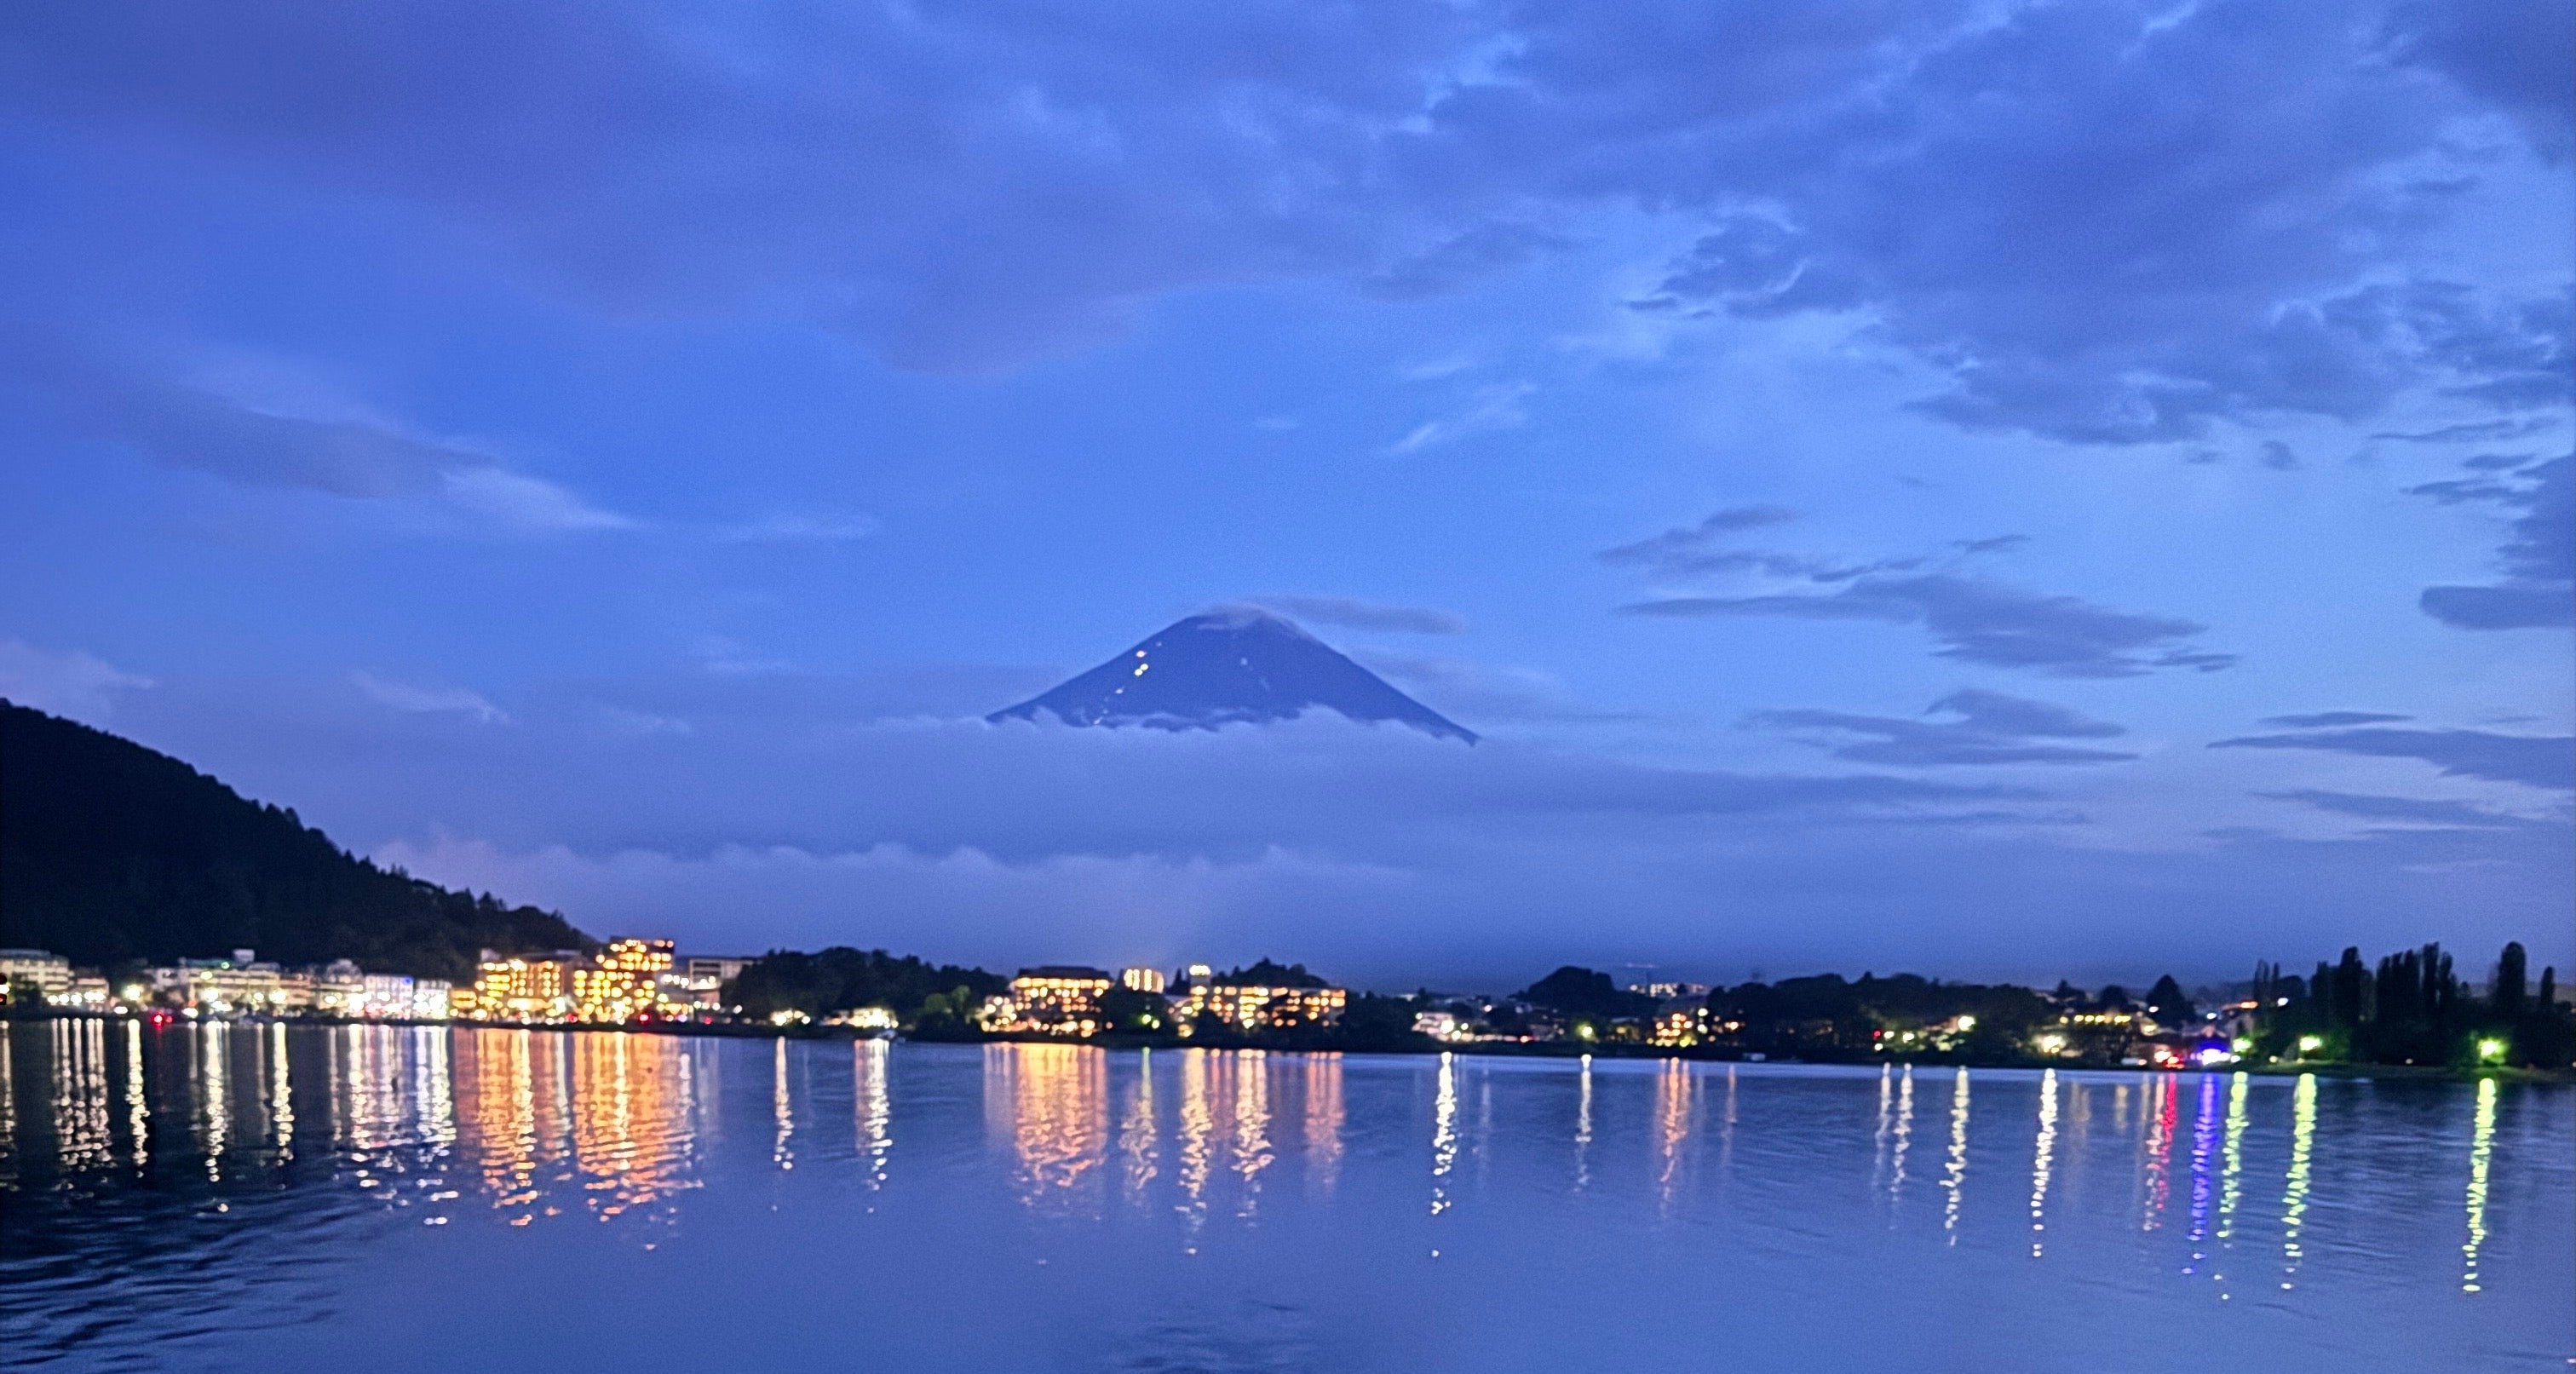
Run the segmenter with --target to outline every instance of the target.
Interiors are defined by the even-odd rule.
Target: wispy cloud
[[[2233,738],[2214,742],[2208,747],[2323,751],[2370,757],[2419,760],[2434,765],[2442,774],[2516,783],[2552,790],[2576,789],[2576,737],[2511,735],[2458,728],[2412,729],[2361,727]]]
[[[2134,760],[2136,753],[2067,744],[2067,740],[2106,739],[2126,733],[2119,725],[2087,718],[2062,706],[1971,688],[1951,694],[1928,707],[1925,715],[1948,714],[1958,718],[1945,721],[1880,717],[1812,709],[1761,711],[1746,718],[1748,726],[1808,732],[1837,758],[1899,767],[2016,764],[2097,764]]]
[[[1474,354],[1461,352],[1411,363],[1399,368],[1396,375],[1402,380],[1413,382],[1438,381],[1462,374],[1476,366],[1477,360]]]
[[[1646,567],[1664,571],[1695,571],[1709,566],[1710,558],[1754,557],[1739,553],[1718,554],[1716,546],[1728,536],[1797,520],[1798,512],[1777,505],[1757,504],[1720,509],[1691,526],[1670,529],[1646,539],[1601,551],[1596,557],[1603,563]]]
[[[741,641],[727,636],[703,636],[694,647],[699,663],[707,672],[725,676],[765,676],[793,671],[794,665],[785,660],[762,655]]]
[[[605,708],[604,715],[609,724],[620,733],[635,736],[687,736],[694,733],[694,726],[685,718],[620,707]]]
[[[13,638],[0,640],[0,698],[58,715],[95,721],[109,716],[116,694],[153,687],[152,679],[119,669],[83,651],[49,652]]]
[[[2488,442],[2525,437],[2556,426],[2558,419],[2550,416],[2527,417],[2461,422],[2418,432],[2381,431],[2373,434],[2371,438],[2419,443]]]
[[[1484,722],[1544,722],[1560,724],[1630,722],[1642,718],[1634,712],[1610,711],[1584,704],[1555,674],[1528,667],[1492,666],[1457,657],[1363,652],[1354,655],[1360,662],[1441,709]]]
[[[714,533],[719,542],[741,544],[838,543],[865,539],[879,530],[879,521],[866,515],[782,512],[757,520],[722,527]]]
[[[63,435],[121,445],[163,465],[205,472],[237,486],[309,491],[347,500],[405,505],[456,531],[534,535],[632,529],[638,522],[590,503],[560,484],[514,469],[482,442],[427,434],[358,403],[290,363],[234,355],[195,363],[91,347],[75,339],[0,337],[0,395],[10,395],[26,417]]]
[[[2438,827],[2493,830],[2532,824],[2520,818],[2457,801],[2411,798],[2310,789],[2255,793],[2263,799],[2294,802],[2329,812],[2368,820]]]
[[[463,716],[483,725],[509,725],[511,718],[483,696],[463,688],[427,688],[385,679],[363,671],[352,671],[349,679],[371,700],[390,709],[413,714],[450,714]]]
[[[1937,656],[2064,677],[2101,678],[2134,676],[2169,667],[2214,671],[2234,665],[2237,656],[2190,647],[2187,642],[2207,627],[2175,617],[2116,610],[2069,596],[2052,596],[1996,583],[1940,574],[1910,577],[1862,576],[1832,595],[1680,596],[1621,606],[1624,614],[1669,618],[1765,617],[1816,620],[1861,620],[1923,625],[1935,638]]]
[[[1528,415],[1524,402],[1537,388],[1529,382],[1513,382],[1478,387],[1463,408],[1451,415],[1422,423],[1390,447],[1391,454],[1407,454],[1452,443],[1469,437],[1511,429],[1527,423]]]
[[[1452,613],[1435,609],[1378,603],[1354,598],[1325,596],[1276,596],[1255,599],[1254,604],[1275,610],[1298,620],[1355,629],[1427,635],[1455,635],[1467,630],[1466,620]]]
[[[446,504],[488,526],[510,531],[537,534],[634,529],[637,521],[592,505],[558,484],[493,465],[451,467],[438,476]]]

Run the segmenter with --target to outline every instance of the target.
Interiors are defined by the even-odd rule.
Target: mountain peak
[[[1034,698],[986,717],[994,723],[1049,714],[1068,724],[1090,726],[1138,725],[1177,730],[1292,719],[1311,708],[1329,709],[1360,723],[1391,721],[1438,736],[1474,743],[1478,736],[1419,703],[1282,616],[1257,606],[1227,605],[1177,621],[1114,658]]]

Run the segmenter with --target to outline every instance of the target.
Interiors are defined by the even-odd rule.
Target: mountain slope
[[[555,914],[443,889],[352,856],[287,810],[250,801],[180,761],[102,731],[0,700],[0,946],[46,948],[84,965],[219,955],[241,946],[290,965],[348,957],[373,971],[462,979],[484,946],[516,951],[587,947],[592,941]]]
[[[1033,699],[991,714],[987,720],[1036,719],[1043,712],[1073,725],[1141,725],[1167,729],[1214,728],[1230,723],[1286,720],[1314,708],[1329,709],[1360,723],[1388,721],[1473,744],[1477,736],[1420,704],[1284,618],[1254,609],[1232,609],[1186,617],[1102,664]]]

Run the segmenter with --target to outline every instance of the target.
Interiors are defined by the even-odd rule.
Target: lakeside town
[[[2483,983],[2462,980],[2438,944],[2364,964],[2356,948],[2304,978],[2262,963],[2246,983],[2187,991],[2167,975],[2136,996],[2118,984],[2088,991],[2062,981],[2054,989],[1828,974],[1728,987],[1681,981],[1616,982],[1606,973],[1566,965],[1517,992],[1377,994],[1335,985],[1300,966],[1264,960],[1236,969],[1035,965],[1010,976],[849,948],[747,955],[682,954],[672,939],[624,937],[584,950],[507,955],[485,950],[469,983],[367,970],[348,959],[288,968],[245,949],[104,973],[42,950],[0,950],[0,1008],[10,1014],[133,1017],[153,1021],[312,1020],[789,1035],[843,1035],[1326,1050],[1632,1054],[1823,1062],[1890,1060],[2191,1069],[2356,1063],[2429,1067],[2567,1069],[2576,1050],[2576,1020],[2547,967],[2533,985],[2520,944],[2507,945]]]

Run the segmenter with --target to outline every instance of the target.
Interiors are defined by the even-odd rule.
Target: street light
[[[2323,1037],[2316,1035],[2306,1035],[2300,1037],[2297,1043],[2297,1049],[2301,1055],[2311,1054],[2323,1048],[2325,1042]]]
[[[2506,1055],[2509,1046],[2504,1039],[2491,1037],[2478,1040],[2476,1047],[2480,1062],[2490,1064],[2501,1063]]]

